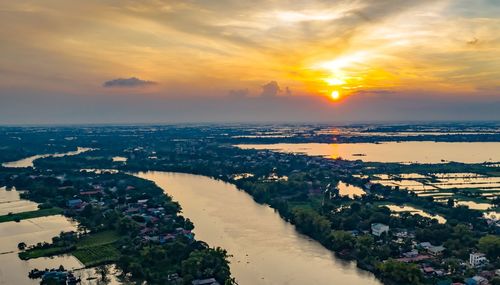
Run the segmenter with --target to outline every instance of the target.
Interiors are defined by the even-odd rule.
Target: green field
[[[70,247],[48,247],[50,248],[37,249],[33,249],[21,252],[19,254],[20,259],[25,260],[42,257],[52,256],[61,254],[66,253],[72,250],[72,248]]]
[[[117,232],[113,231],[105,231],[93,234],[92,234],[83,238],[77,242],[76,249],[77,250],[70,252],[87,267],[110,262],[115,261],[119,257],[119,253],[114,243],[120,238]]]
[[[6,222],[17,221],[47,216],[58,215],[63,213],[63,210],[60,208],[50,208],[48,209],[42,209],[34,211],[23,212],[21,213],[9,214],[0,216],[0,223]]]
[[[91,246],[84,248],[80,248],[70,253],[74,256],[87,267],[95,266],[100,264],[112,262],[117,260],[119,256],[119,252],[114,244],[107,244],[103,245]]]
[[[19,253],[19,257],[24,260],[32,258],[45,257],[65,253],[69,253],[73,255],[87,267],[110,262],[115,261],[119,256],[119,252],[114,243],[121,237],[114,231],[103,231],[86,236],[79,240],[74,246],[68,247],[52,247],[41,249],[33,249],[22,252]]]
[[[120,237],[117,232],[109,230],[88,235],[79,240],[77,244],[77,248],[82,248],[95,246],[108,244],[116,242]]]

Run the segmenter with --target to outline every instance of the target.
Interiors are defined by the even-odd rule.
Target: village
[[[195,251],[204,252],[209,255],[212,250],[195,240],[192,223],[178,214],[180,207],[153,185],[132,176],[107,173],[99,174],[78,171],[61,172],[51,170],[32,173],[22,173],[4,176],[2,181],[10,187],[30,189],[22,194],[23,198],[39,201],[41,208],[59,208],[65,216],[70,217],[79,222],[78,232],[63,232],[50,243],[43,242],[32,245],[27,245],[21,242],[18,247],[23,250],[19,253],[20,259],[27,259],[60,254],[73,254],[88,267],[96,267],[102,264],[117,263],[123,268],[129,267],[124,276],[129,278],[148,274],[143,269],[134,267],[134,254],[146,248],[162,248],[167,252],[172,249],[185,251],[180,260],[189,259],[189,252]],[[33,278],[40,278],[43,284],[52,280],[77,284],[76,280],[70,271],[55,269],[35,270],[29,274]],[[176,265],[170,261],[164,268],[165,276],[158,277],[173,284],[184,284],[187,280],[181,276],[180,264]],[[204,278],[187,277],[192,284],[221,284],[212,276],[199,276]],[[225,253],[213,250],[219,258],[225,259]]]

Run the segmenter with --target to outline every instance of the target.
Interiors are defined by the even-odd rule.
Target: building
[[[466,279],[465,282],[468,285],[486,285],[488,284],[488,280],[480,276],[474,276],[474,277]]]
[[[221,285],[213,278],[210,278],[206,279],[199,279],[192,281],[192,285]]]
[[[427,249],[427,250],[431,255],[436,256],[441,255],[442,253],[445,249],[445,247],[441,246],[432,246]]]
[[[418,244],[419,246],[420,247],[426,250],[428,250],[431,246],[432,248],[432,244],[429,242],[422,242]]]
[[[487,259],[484,253],[471,253],[469,257],[469,264],[474,267],[477,267],[487,263]]]
[[[413,258],[419,255],[419,254],[418,250],[414,249],[412,251],[406,252],[402,254],[405,257],[409,258]]]
[[[380,236],[384,233],[388,233],[389,229],[389,226],[384,224],[379,223],[375,223],[371,225],[371,228],[372,234],[379,237]]]
[[[79,208],[83,203],[84,202],[80,199],[71,199],[66,202],[67,207],[72,208]]]

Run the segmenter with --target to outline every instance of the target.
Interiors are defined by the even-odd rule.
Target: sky
[[[471,120],[500,120],[500,0],[336,0],[258,0],[248,1],[226,0],[211,1],[111,0],[0,0],[0,124],[87,123],[257,122],[262,121],[297,122]]]

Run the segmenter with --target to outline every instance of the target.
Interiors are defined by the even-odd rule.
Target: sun
[[[339,91],[335,90],[333,92],[332,90],[330,97],[332,97],[330,98],[334,100],[338,100],[340,99],[340,95]]]

